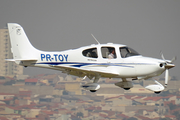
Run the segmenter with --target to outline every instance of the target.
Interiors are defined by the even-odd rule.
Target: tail
[[[23,62],[24,61],[28,62],[33,61],[37,61],[37,54],[39,50],[38,50],[32,46],[32,45],[29,41],[29,40],[26,35],[26,33],[25,33],[23,28],[18,24],[14,23],[8,23],[8,28],[10,37],[11,47],[11,51],[13,54],[13,59],[12,59],[8,61],[14,61],[19,64]]]

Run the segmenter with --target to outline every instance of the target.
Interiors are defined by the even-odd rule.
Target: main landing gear
[[[101,76],[95,76],[93,82],[94,83],[88,83],[81,86],[83,88],[90,91],[91,92],[96,92],[99,88],[100,90],[100,85],[98,84],[97,83],[100,77]]]
[[[115,83],[115,85],[124,89],[124,90],[128,90],[133,87],[133,83],[131,81],[127,81],[124,77],[121,82]]]

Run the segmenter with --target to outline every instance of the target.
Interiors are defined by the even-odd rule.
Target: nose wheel
[[[156,84],[152,85],[149,85],[145,87],[147,89],[154,92],[154,93],[158,94],[166,88],[162,85],[162,84],[155,80],[154,80]]]
[[[159,92],[155,92],[153,93],[159,94],[162,92],[160,91]]]

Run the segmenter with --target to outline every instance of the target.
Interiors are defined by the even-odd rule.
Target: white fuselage
[[[175,66],[173,62],[175,58],[170,61],[164,59],[164,57],[162,54],[162,60],[148,57],[144,57],[138,53],[134,50],[130,48],[125,45],[109,43],[105,44],[100,44],[87,46],[76,49],[69,50],[58,52],[51,52],[41,51],[33,47],[26,35],[24,30],[19,24],[13,23],[8,23],[8,28],[10,36],[11,47],[11,51],[13,54],[13,59],[6,59],[9,61],[13,61],[20,65],[27,67],[28,66],[36,67],[40,67],[62,71],[64,73],[65,73],[81,77],[87,77],[94,80],[92,81],[94,82],[83,85],[82,87],[93,92],[97,91],[101,87],[97,83],[99,78],[103,77],[112,78],[122,78],[122,81],[115,84],[116,85],[127,90],[133,87],[132,82],[126,80],[126,78],[131,78],[134,80],[147,79],[162,74],[165,70],[165,86],[167,86],[169,77],[169,69]],[[160,83],[156,81],[157,85],[150,85],[146,87],[148,89],[157,93],[158,93],[164,90],[164,87]]]
[[[155,76],[160,75],[165,69],[164,67],[160,67],[160,64],[165,62],[163,60],[146,57],[139,55],[122,58],[121,54],[119,50],[120,47],[126,47],[125,45],[115,44],[102,44],[98,45],[93,45],[76,49],[59,52],[49,52],[39,51],[35,53],[35,57],[39,59],[38,60],[35,64],[27,65],[28,66],[32,66],[48,68],[58,70],[63,70],[60,68],[54,66],[74,67],[84,69],[89,69],[89,67],[91,71],[95,70],[102,71],[107,71],[118,74],[116,75],[102,74],[101,77],[132,78],[144,79]],[[103,58],[101,48],[104,47],[114,47],[116,51],[116,58],[114,59]],[[82,52],[87,49],[91,49],[92,48],[97,48],[97,58],[89,57],[83,55]]]

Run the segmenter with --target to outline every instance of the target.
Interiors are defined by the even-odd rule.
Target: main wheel
[[[124,88],[124,90],[129,90],[131,88]]]
[[[96,92],[98,90],[90,90],[90,92]]]

